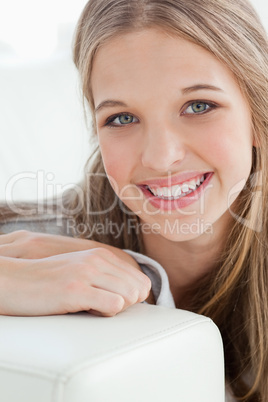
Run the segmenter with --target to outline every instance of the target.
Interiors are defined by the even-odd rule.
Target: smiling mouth
[[[207,173],[202,175],[188,181],[175,185],[169,187],[151,186],[147,186],[149,185],[144,186],[153,196],[159,199],[167,200],[168,201],[177,200],[187,196],[193,193],[200,187],[201,187],[204,182],[212,173]]]

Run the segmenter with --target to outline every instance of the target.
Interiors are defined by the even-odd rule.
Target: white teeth
[[[169,187],[164,187],[163,186],[162,191],[163,196],[168,197],[172,196],[171,195],[171,189],[167,188]]]
[[[191,190],[195,190],[197,185],[198,185],[197,182],[198,181],[193,180],[189,182],[188,185],[189,189]]]
[[[181,188],[178,184],[177,186],[173,186],[173,190],[172,192],[174,197],[176,197],[180,196],[182,191],[181,192]]]
[[[182,188],[182,192],[184,193],[187,193],[189,190],[189,186],[187,184],[183,184],[181,190]]]
[[[168,194],[167,193],[165,188],[160,188],[162,189],[159,189],[158,193],[162,195],[160,196],[165,196],[163,197],[167,196],[164,194]]]
[[[155,188],[153,189],[148,186],[148,187],[153,194],[157,197],[164,198],[169,198],[173,199],[180,198],[180,196],[183,196],[196,190],[196,188],[202,184],[205,179],[205,175],[204,175],[200,178],[194,179],[186,183],[182,183],[181,185],[177,185],[169,187],[161,187]]]

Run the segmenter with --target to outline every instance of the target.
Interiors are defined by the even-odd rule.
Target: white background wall
[[[35,199],[54,195],[81,179],[84,164],[90,152],[89,139],[89,131],[86,127],[84,119],[77,75],[71,60],[71,43],[74,26],[87,0],[0,0],[0,138],[1,142],[0,165],[0,199],[8,198],[23,199]],[[268,32],[268,0],[252,0],[262,19]]]
[[[71,58],[71,45],[74,27],[87,0],[0,0],[0,137],[1,143],[0,198],[33,199],[52,196],[58,191],[77,182],[82,177],[83,167],[90,152],[89,145],[89,132],[85,124],[77,74]]]

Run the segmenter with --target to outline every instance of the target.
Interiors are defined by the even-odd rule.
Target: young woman
[[[85,310],[104,315],[116,314],[132,304],[142,301],[188,309],[211,317],[220,329],[225,347],[226,377],[236,400],[265,402],[268,398],[268,318],[267,199],[268,51],[266,34],[255,12],[247,0],[135,0],[92,0],[86,5],[78,24],[74,46],[74,61],[80,73],[84,96],[92,112],[93,130],[97,145],[93,158],[88,163],[82,194],[68,198],[64,205],[64,234],[69,234],[72,227],[76,238],[25,232],[14,232],[0,237],[0,313],[5,314],[49,314]],[[2,231],[12,228],[9,223],[2,226]]]

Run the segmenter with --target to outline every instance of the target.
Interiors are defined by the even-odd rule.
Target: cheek
[[[250,171],[252,160],[252,152],[253,140],[250,127],[250,123],[242,119],[229,118],[231,119],[223,119],[220,124],[212,125],[203,133],[202,137],[204,141],[200,145],[200,149],[208,154],[211,162],[215,168],[224,169],[227,171],[233,170],[233,175],[239,174],[243,171]]]
[[[130,152],[129,146],[125,146],[121,143],[117,143],[116,139],[111,141],[99,141],[100,148],[104,166],[106,173],[109,177],[111,181],[113,181],[120,187],[124,184],[128,183],[131,178],[131,172],[133,168],[135,156],[135,152]],[[114,187],[113,183],[110,184]]]

